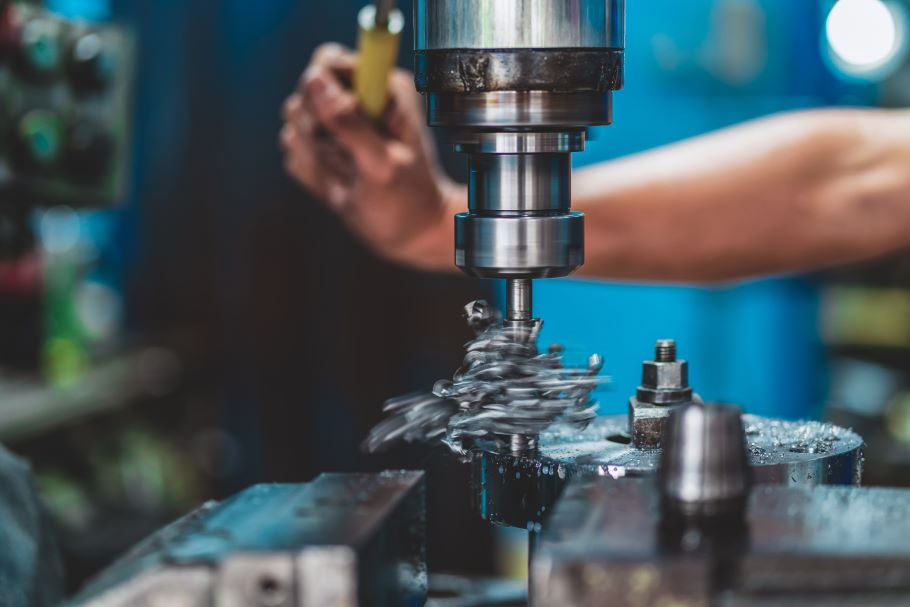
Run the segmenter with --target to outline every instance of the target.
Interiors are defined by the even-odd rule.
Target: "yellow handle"
[[[375,9],[371,4],[362,10],[359,18],[360,30],[358,49],[359,57],[354,76],[355,93],[362,108],[374,120],[380,117],[388,104],[389,94],[389,76],[396,64],[400,45],[401,29],[403,29],[403,17],[399,11],[393,11],[387,27],[376,27],[374,21]]]

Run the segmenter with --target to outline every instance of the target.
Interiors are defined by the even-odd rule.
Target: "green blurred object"
[[[87,348],[87,336],[76,314],[75,295],[79,282],[79,265],[76,256],[71,252],[48,254],[46,258],[45,285],[45,337],[42,353],[44,376],[51,385],[60,388],[71,388],[82,379],[89,368],[89,356]]]
[[[25,115],[19,125],[19,136],[30,158],[37,164],[46,165],[53,164],[59,157],[61,146],[61,126],[59,117],[52,112],[44,110],[34,110]]]
[[[886,424],[892,438],[905,445],[910,445],[910,393],[905,392],[898,395],[890,405],[886,414]]]
[[[899,288],[880,288],[845,286],[835,286],[825,289],[822,302],[823,333],[825,341],[830,345],[885,347],[910,347],[910,290]]]

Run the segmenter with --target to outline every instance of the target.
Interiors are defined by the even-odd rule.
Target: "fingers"
[[[317,48],[313,55],[310,67],[325,69],[333,73],[347,87],[351,86],[352,75],[357,61],[357,55],[350,49],[336,43],[326,43]],[[304,82],[301,82],[301,86],[304,86]]]
[[[337,78],[325,67],[313,66],[307,70],[304,81],[303,100],[304,105],[310,104],[318,125],[324,128],[351,154],[359,170],[367,180],[387,183],[394,173],[394,167],[389,156],[387,146],[389,142],[376,128],[361,110],[354,94],[349,90],[343,88]]]
[[[331,141],[312,137],[304,137],[297,128],[290,124],[285,124],[280,134],[280,142],[285,152],[285,169],[319,198],[326,201],[336,210],[341,210],[351,199],[356,176],[350,156],[335,143]]]
[[[314,152],[322,166],[333,175],[337,176],[345,185],[352,185],[356,179],[356,170],[354,165],[354,161],[350,154],[330,139],[316,139],[314,146]]]
[[[290,126],[297,130],[302,139],[312,137],[315,133],[315,128],[314,119],[311,112],[307,111],[304,105],[303,98],[299,93],[294,93],[288,98],[283,107],[282,113],[285,124]]]

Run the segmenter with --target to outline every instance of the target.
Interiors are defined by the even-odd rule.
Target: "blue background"
[[[677,338],[681,355],[690,360],[692,385],[706,399],[735,403],[756,414],[795,418],[817,415],[825,399],[825,359],[818,332],[818,286],[810,277],[759,281],[725,288],[687,288],[608,284],[575,280],[535,281],[536,313],[545,320],[544,342],[558,341],[578,350],[603,353],[614,385],[601,398],[603,413],[620,413],[640,380],[639,361],[653,356],[653,342],[660,338]],[[845,84],[828,69],[821,49],[827,2],[779,0],[694,0],[682,3],[671,0],[632,1],[627,3],[626,88],[615,96],[614,125],[597,129],[586,153],[576,155],[576,167],[642,151],[775,112],[826,105],[869,103],[873,90]],[[756,35],[743,38],[729,20],[738,19]],[[746,54],[746,66],[737,70],[735,56]],[[722,63],[733,56],[732,76]]]

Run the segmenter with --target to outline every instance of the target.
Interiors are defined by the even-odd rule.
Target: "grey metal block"
[[[557,504],[532,563],[532,597],[536,606],[609,604],[618,607],[666,604],[693,606],[753,607],[827,605],[858,607],[906,604],[910,591],[910,491],[827,486],[807,487],[758,486],[751,492],[740,527],[730,526],[731,519],[701,518],[696,525],[680,527],[665,515],[656,483],[649,479],[600,480],[573,481]]]
[[[89,584],[68,604],[97,607],[143,606],[194,607],[312,607],[330,605],[390,607],[420,605],[426,598],[424,474],[419,472],[386,472],[379,474],[323,474],[311,483],[299,485],[259,485],[221,503],[210,503],[151,536]]]

